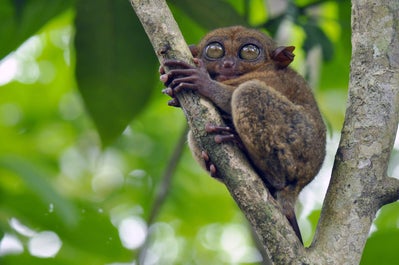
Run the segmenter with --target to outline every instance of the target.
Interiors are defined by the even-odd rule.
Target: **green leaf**
[[[109,144],[122,133],[128,124],[144,107],[148,101],[156,80],[155,76],[157,64],[153,49],[146,36],[128,1],[122,0],[80,0],[77,5],[75,47],[76,45],[76,72],[78,85],[88,111],[93,119],[104,145]]]
[[[320,88],[324,90],[330,90],[335,91],[339,89],[346,95],[349,81],[350,64],[351,54],[352,49],[351,46],[351,1],[338,1],[339,13],[339,22],[341,26],[339,40],[334,42],[334,56],[330,62],[322,64],[320,83]]]
[[[62,246],[54,259],[45,259],[34,257],[30,255],[25,255],[25,252],[18,255],[8,255],[4,256],[4,260],[0,260],[0,264],[91,264],[93,265],[108,264],[116,262],[126,262],[131,260],[132,253],[131,250],[124,248],[120,240],[117,228],[111,223],[109,215],[107,213],[95,208],[93,204],[78,201],[77,205],[80,210],[80,216],[79,221],[75,226],[69,227],[62,226],[59,221],[54,220],[48,221],[54,217],[50,214],[44,216],[36,207],[30,206],[39,213],[35,214],[42,217],[31,228],[36,231],[50,230],[56,233],[62,242]],[[19,215],[15,217],[26,225],[26,220]],[[22,242],[30,238],[20,236]]]
[[[0,58],[2,58],[21,45],[23,42],[34,34],[51,19],[70,8],[73,1],[71,0],[23,0],[15,1],[7,0],[0,3],[0,37],[1,41],[0,50]]]
[[[395,201],[395,203],[388,204],[382,207],[374,223],[379,230],[388,230],[396,228],[399,220],[399,203]]]
[[[399,241],[399,230],[395,229],[391,230],[387,230],[380,232],[375,232],[368,240],[366,244],[360,264],[363,265],[389,265],[396,264],[399,259],[399,253],[397,248],[397,244]]]
[[[285,14],[269,19],[265,24],[265,28],[269,33],[270,31],[271,36],[275,36],[281,24],[286,18]]]
[[[124,248],[119,237],[119,233],[116,227],[111,222],[109,214],[101,208],[101,203],[98,208],[96,203],[78,202],[77,205],[80,210],[80,217],[78,226],[68,230],[62,230],[54,229],[65,243],[74,248],[73,250],[66,248],[61,249],[60,255],[68,259],[74,251],[87,260],[82,260],[80,264],[94,264],[92,262],[94,258],[98,259],[104,264],[106,264],[117,261],[128,261],[131,257],[131,250]],[[97,264],[101,264],[99,261]]]
[[[60,261],[60,259],[47,258],[45,259],[31,256],[29,253],[21,253],[23,254],[15,255],[7,255],[3,257],[0,257],[0,264],[8,265],[19,264],[40,265],[71,265],[71,263],[67,261]]]
[[[212,29],[229,26],[236,25],[247,25],[246,21],[238,13],[231,5],[224,1],[206,0],[199,1],[197,0],[173,0],[168,2],[184,11],[184,13],[203,27],[207,29]]]
[[[58,214],[61,220],[68,225],[74,225],[77,220],[77,211],[74,205],[66,199],[59,195],[49,183],[47,180],[51,178],[43,171],[39,170],[36,166],[25,160],[14,156],[4,156],[0,158],[0,167],[9,170],[19,176],[30,190],[40,198],[43,204],[48,205],[53,205],[57,209],[56,214]],[[23,203],[30,203],[27,201]]]
[[[322,53],[324,60],[329,61],[334,57],[334,45],[321,28],[311,23],[309,23],[305,25],[304,24],[303,28],[306,34],[306,38],[304,43],[303,48],[306,52],[309,52],[314,46],[319,45],[320,45],[322,49]]]
[[[382,265],[391,265],[394,260],[399,260],[399,254],[397,250],[397,244],[399,241],[399,230],[397,229],[397,225],[399,218],[399,203],[395,202],[384,206],[379,212],[377,218],[374,223],[377,229],[377,231],[372,234],[366,243],[361,262],[361,265],[375,264]]]
[[[47,184],[36,177],[37,183],[31,188],[32,181],[28,181],[30,190],[24,191],[13,191],[5,190],[0,185],[0,212],[4,214],[8,218],[4,221],[0,215],[0,230],[14,234],[15,230],[9,226],[9,218],[15,218],[28,227],[37,232],[50,230],[56,233],[62,242],[62,247],[57,255],[57,259],[48,264],[103,264],[119,261],[128,261],[131,257],[131,251],[123,247],[119,237],[118,229],[111,223],[109,214],[102,204],[98,204],[88,201],[67,201],[74,209],[73,215],[74,221],[73,223],[66,221],[66,216],[60,216],[59,211],[62,211],[62,206],[55,197],[60,195],[52,195],[54,208],[49,207],[49,203],[41,200],[44,193],[50,193],[46,190],[52,188]],[[40,259],[27,255],[22,254],[17,256],[10,255],[4,257],[4,261],[11,262],[6,264],[46,264],[48,263],[40,263]],[[27,236],[20,235],[21,241],[27,241]],[[41,187],[41,192],[34,192],[39,184]],[[8,163],[0,163],[1,168]],[[32,172],[28,174],[35,175]],[[31,171],[35,169],[30,168]]]
[[[306,242],[306,244],[310,244],[312,239],[313,239],[320,216],[321,212],[321,209],[316,209],[310,213],[308,217],[308,219],[311,224],[311,237],[309,238],[310,242]]]

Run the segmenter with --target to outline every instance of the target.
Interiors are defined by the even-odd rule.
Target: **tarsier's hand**
[[[202,95],[208,95],[207,91],[213,81],[210,77],[203,62],[200,59],[194,58],[194,62],[196,65],[196,67],[182,61],[174,60],[166,60],[163,64],[160,69],[161,76],[160,77],[161,82],[163,82],[167,88],[162,91],[174,99],[171,100],[175,99],[175,95],[184,89],[189,89],[198,91]],[[167,74],[164,69],[164,68],[165,66],[171,69]]]
[[[172,99],[168,101],[168,105],[171,106],[176,107],[180,107],[180,104],[178,100],[174,95],[173,90],[169,89],[170,88],[166,88],[162,90],[162,93],[169,95]],[[163,65],[161,65],[159,69],[160,77],[160,81],[166,85],[166,84],[168,80],[168,76]]]

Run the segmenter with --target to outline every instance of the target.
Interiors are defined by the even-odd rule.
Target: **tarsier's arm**
[[[164,82],[167,87],[165,93],[173,97],[175,93],[177,93],[183,89],[192,89],[197,91],[202,96],[207,98],[223,111],[227,113],[231,114],[231,97],[234,91],[235,87],[223,84],[211,79],[211,78],[205,67],[204,62],[194,57],[194,61],[198,67],[194,67],[184,62],[173,60],[168,60],[163,64],[173,69],[169,71],[167,75],[161,76],[161,81],[164,77]]]
[[[185,63],[171,60],[165,61],[164,65],[174,69],[160,77],[167,87],[166,92],[170,97],[184,89],[196,90],[200,95],[206,97],[219,108],[233,125],[232,132],[238,138],[246,155],[280,206],[301,241],[299,228],[295,217],[294,206],[299,193],[316,175],[323,161],[325,153],[325,127],[313,96],[304,79],[287,67],[293,58],[293,47],[276,47],[272,40],[260,32],[240,27],[231,27],[216,30],[208,34],[193,51],[197,67],[193,67]],[[211,168],[206,154],[196,146],[194,141],[190,145],[198,161],[215,176],[215,167]],[[201,163],[204,159],[207,163]]]

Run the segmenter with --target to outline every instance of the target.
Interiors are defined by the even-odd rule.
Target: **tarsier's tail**
[[[303,242],[298,223],[296,217],[294,208],[296,199],[296,197],[295,193],[291,192],[287,189],[283,190],[282,190],[275,193],[275,197],[277,201],[281,207],[282,213],[285,215],[301,243],[303,244]]]
[[[294,210],[292,207],[292,213],[289,214],[285,213],[286,216],[289,222],[292,227],[298,238],[301,242],[303,245],[303,242],[299,227]]]

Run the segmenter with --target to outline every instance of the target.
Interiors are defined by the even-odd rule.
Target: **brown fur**
[[[168,80],[167,84],[177,92],[183,88],[195,89],[202,95],[214,103],[223,113],[227,123],[232,124],[236,133],[243,144],[244,150],[258,173],[278,203],[300,239],[301,237],[295,216],[294,207],[299,193],[317,174],[322,164],[325,154],[325,139],[326,129],[312,93],[305,80],[294,71],[286,66],[293,60],[293,47],[278,47],[271,38],[258,31],[238,26],[225,28],[217,29],[207,34],[197,46],[190,47],[194,56],[200,60],[198,70],[195,74],[191,72],[182,70],[172,70],[168,75]],[[247,43],[257,45],[260,49],[259,56],[254,60],[244,60],[239,56],[241,47]],[[224,55],[220,58],[209,58],[205,52],[207,45],[215,42],[220,43],[224,48]],[[201,152],[192,141],[191,147],[198,161],[203,158],[198,157]],[[191,68],[185,65],[169,63],[169,65],[180,65],[184,68]]]

